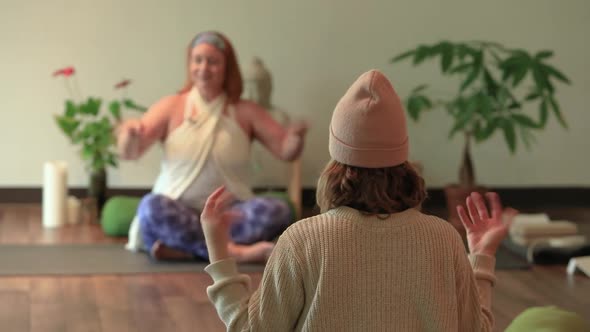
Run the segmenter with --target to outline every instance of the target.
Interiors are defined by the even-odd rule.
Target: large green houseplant
[[[114,88],[123,90],[123,96],[108,103],[107,111],[103,106],[102,98],[93,97],[83,98],[80,93],[74,80],[75,69],[71,66],[54,72],[52,76],[63,76],[66,87],[70,95],[65,101],[63,113],[54,117],[58,126],[69,139],[71,143],[79,147],[79,152],[89,176],[88,195],[96,200],[99,213],[106,199],[107,179],[107,167],[118,167],[118,160],[115,148],[114,128],[122,120],[122,110],[126,109],[143,112],[147,109],[125,96],[126,88],[131,82],[127,79],[116,84]]]
[[[445,188],[451,222],[457,222],[456,212],[454,207],[457,201],[462,201],[469,192],[478,190],[475,175],[471,153],[472,142],[479,143],[484,142],[497,132],[502,134],[510,152],[515,153],[520,140],[527,148],[531,144],[534,132],[542,130],[546,125],[550,115],[554,116],[562,127],[567,128],[567,124],[561,112],[556,96],[556,83],[570,83],[569,79],[559,70],[547,62],[553,55],[553,51],[543,50],[533,54],[521,49],[510,49],[498,43],[477,41],[465,42],[444,41],[431,45],[421,45],[400,54],[391,59],[392,63],[409,59],[415,67],[430,60],[437,60],[440,64],[441,75],[449,80],[447,87],[454,86],[454,92],[448,96],[438,96],[430,92],[427,85],[421,85],[413,89],[405,100],[407,112],[412,119],[417,121],[426,110],[441,109],[451,116],[452,124],[449,133],[449,139],[460,133],[463,139],[463,154],[459,174],[459,183]]]

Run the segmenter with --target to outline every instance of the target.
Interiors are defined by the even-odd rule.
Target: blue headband
[[[224,41],[220,35],[214,32],[206,31],[208,32],[203,32],[198,34],[193,40],[192,45],[191,43],[191,48],[193,48],[200,44],[205,43],[210,44],[222,51],[225,51],[226,45],[225,41]]]

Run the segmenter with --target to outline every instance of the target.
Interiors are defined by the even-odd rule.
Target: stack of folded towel
[[[560,264],[567,263],[571,257],[590,255],[590,243],[584,235],[578,233],[578,228],[576,224],[570,221],[560,220],[552,220],[545,214],[520,214],[515,217],[510,228],[510,237],[505,243],[506,247],[514,252],[524,256],[530,263],[543,264]]]
[[[552,220],[545,214],[540,214],[518,214],[514,219],[510,229],[510,236],[512,241],[516,244],[523,246],[528,246],[537,243],[554,243],[558,245],[565,246],[569,244],[574,245],[585,242],[585,237],[578,234],[578,228],[576,224],[572,222],[563,220]]]

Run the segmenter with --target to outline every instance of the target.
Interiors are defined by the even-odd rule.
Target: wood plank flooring
[[[224,327],[206,296],[206,288],[210,283],[210,279],[205,273],[178,273],[174,274],[42,277],[0,277],[0,330],[10,332],[40,331],[44,332],[61,331],[135,331],[140,332],[159,331],[225,331]],[[494,292],[493,309],[495,314],[497,331],[502,331],[516,315],[531,306],[554,305],[577,312],[590,319],[590,278],[580,275],[568,277],[565,272],[565,266],[536,266],[532,269],[524,271],[497,271],[498,282]],[[85,224],[50,230],[43,229],[41,225],[41,209],[39,205],[29,204],[0,204],[0,244],[57,244],[124,243],[127,239],[106,237],[97,224]],[[580,231],[590,236],[590,209],[554,208],[548,211],[551,217],[557,219],[567,219],[579,222]],[[261,278],[260,273],[251,273],[256,288]]]

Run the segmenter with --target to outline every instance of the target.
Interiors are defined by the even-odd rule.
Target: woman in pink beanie
[[[250,277],[238,273],[235,260],[228,255],[227,246],[232,215],[227,209],[234,197],[224,188],[220,188],[208,198],[202,217],[211,263],[206,269],[215,283],[206,290],[229,331],[492,331],[491,292],[494,281],[495,252],[507,232],[508,226],[502,222],[502,207],[497,194],[488,193],[487,198],[491,208],[490,214],[482,196],[476,193],[467,198],[466,208],[457,207],[467,232],[470,255],[466,254],[461,238],[451,225],[438,218],[421,213],[418,209],[426,196],[424,181],[407,160],[409,147],[405,116],[402,105],[390,82],[380,72],[373,70],[360,75],[336,106],[331,120],[329,138],[330,161],[320,177],[317,190],[317,198],[322,214],[298,222],[289,227],[278,240],[265,269],[260,286],[252,295],[249,290]]]

